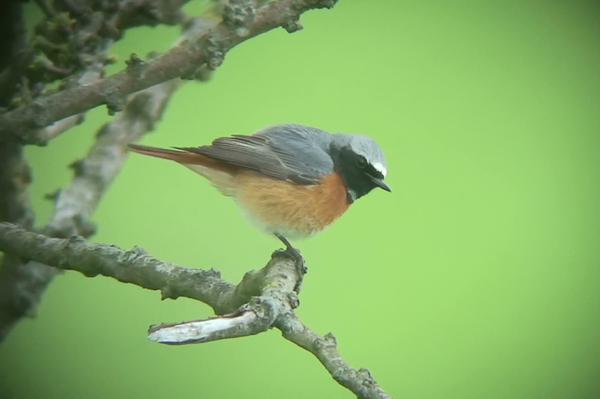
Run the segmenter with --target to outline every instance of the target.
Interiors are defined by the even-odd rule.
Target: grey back
[[[237,135],[217,139],[209,146],[185,148],[178,148],[186,151],[200,154],[238,166],[256,171],[277,179],[288,180],[307,185],[316,183],[324,176],[330,174],[334,171],[334,164],[329,152],[332,135],[324,130],[292,123],[286,123],[266,127],[251,135]]]

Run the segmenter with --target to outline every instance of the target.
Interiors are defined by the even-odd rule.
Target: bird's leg
[[[286,246],[286,249],[280,252],[285,254],[294,260],[299,279],[298,283],[296,285],[295,290],[299,293],[301,283],[304,275],[306,274],[308,270],[305,264],[304,258],[303,258],[298,249],[292,246],[288,240],[284,237],[278,233],[274,233],[277,238]]]
[[[299,250],[292,246],[288,240],[284,237],[278,233],[274,233],[278,239],[282,241],[282,242],[287,248],[283,251],[288,255],[295,261],[298,268],[301,269],[301,276],[307,272],[307,268],[304,264],[304,259],[300,253]]]

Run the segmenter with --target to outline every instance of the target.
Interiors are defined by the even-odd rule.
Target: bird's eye
[[[366,159],[364,157],[360,156],[361,157],[357,158],[356,163],[357,167],[359,167],[361,169],[365,168],[367,164]]]

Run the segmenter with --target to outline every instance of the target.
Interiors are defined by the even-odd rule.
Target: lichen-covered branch
[[[113,245],[91,243],[76,235],[68,239],[48,237],[42,234],[26,231],[8,223],[0,223],[0,251],[57,268],[78,271],[89,277],[100,275],[114,278],[122,282],[135,284],[148,289],[159,290],[163,293],[163,298],[176,298],[182,296],[199,300],[210,305],[218,303],[221,297],[233,290],[234,286],[220,279],[219,272],[212,270],[189,269],[156,259],[147,255],[143,249],[137,247],[127,252]]]
[[[303,324],[294,312],[299,303],[294,289],[299,278],[294,262],[282,251],[276,251],[270,261],[264,268],[248,272],[237,286],[224,281],[216,270],[189,269],[153,258],[139,247],[125,251],[113,245],[91,243],[76,235],[68,239],[51,238],[38,233],[30,232],[8,223],[0,223],[0,251],[64,269],[78,271],[89,277],[100,275],[111,277],[123,282],[134,284],[147,289],[160,290],[163,298],[175,298],[183,296],[199,300],[211,306],[219,316],[207,319],[188,322],[155,325],[150,327],[148,338],[153,341],[176,345],[205,342],[246,336],[261,333],[273,327],[280,329],[284,337],[315,355],[336,381],[362,399],[387,399],[391,398],[379,386],[369,371],[365,369],[356,370],[347,364],[337,351],[335,339],[331,333],[321,337]]]
[[[235,288],[224,293],[219,298],[218,302],[210,303],[216,313],[223,315],[204,320],[151,326],[149,332],[148,339],[161,343],[177,345],[212,341],[258,334],[272,328],[277,320],[284,314],[293,313],[293,309],[300,305],[294,289],[300,278],[294,260],[284,251],[276,251],[266,266],[262,269],[249,271]]]
[[[222,62],[225,55],[230,49],[248,39],[278,27],[282,27],[291,32],[302,28],[298,21],[301,14],[309,9],[333,7],[337,0],[277,0],[254,10],[253,2],[249,0],[238,0],[229,2],[224,8],[223,21],[211,31],[197,40],[187,40],[173,47],[166,53],[146,63],[143,69],[134,70],[130,68],[93,83],[63,90],[49,96],[37,99],[30,104],[0,115],[0,141],[13,140],[29,144],[45,144],[48,140],[35,134],[38,130],[58,120],[80,113],[105,103],[111,110],[119,110],[124,98],[130,94],[169,80],[182,77],[194,77],[200,67],[206,64],[211,69],[217,68]]]

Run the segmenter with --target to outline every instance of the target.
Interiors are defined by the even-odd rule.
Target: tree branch
[[[141,247],[136,247],[129,252],[112,245],[90,243],[75,234],[68,239],[52,238],[38,233],[26,231],[8,223],[0,223],[0,251],[65,270],[75,270],[89,277],[100,275],[114,278],[121,282],[130,283],[152,290],[160,290],[163,294],[163,298],[176,298],[182,296],[196,299],[208,304],[217,304],[222,296],[233,290],[234,286],[220,279],[219,271],[210,270],[189,269],[149,257]]]
[[[74,115],[106,103],[110,109],[119,109],[119,104],[127,95],[171,79],[182,77],[193,77],[200,66],[206,63],[211,70],[217,68],[222,62],[227,51],[246,40],[280,26],[291,32],[302,28],[298,21],[301,14],[310,9],[333,7],[337,0],[279,0],[268,4],[254,11],[251,0],[230,1],[225,7],[223,21],[209,33],[196,40],[187,40],[173,47],[166,53],[147,63],[142,70],[127,69],[104,79],[86,85],[64,90],[52,95],[36,100],[31,104],[0,115],[0,141],[13,140],[28,144],[46,144],[46,138],[39,136],[36,131],[58,120]]]
[[[104,193],[120,170],[127,157],[126,146],[130,141],[136,140],[153,127],[155,121],[159,119],[171,94],[178,86],[178,81],[169,81],[141,92],[132,97],[124,111],[113,121],[104,125],[98,133],[96,141],[85,158],[72,164],[76,176],[66,189],[58,191],[55,196],[55,211],[48,224],[42,231],[49,236],[66,237],[75,234],[88,236],[94,233],[95,227],[90,219]],[[15,324],[24,316],[32,316],[46,288],[59,271],[36,261],[24,263],[10,256],[5,256],[0,273],[0,285],[2,293],[0,299],[0,342],[5,338]]]
[[[130,141],[134,141],[153,128],[155,123],[161,116],[172,93],[180,84],[178,80],[171,80],[143,91],[131,97],[124,111],[116,118],[102,127],[98,133],[96,141],[85,158],[72,164],[76,176],[66,189],[57,191],[53,196],[55,200],[55,211],[48,224],[42,231],[48,236],[67,237],[74,234],[89,236],[94,233],[95,227],[90,219],[104,193],[123,165],[127,157],[126,146]],[[5,338],[15,324],[24,316],[33,316],[44,292],[59,270],[34,261],[23,264],[20,259],[5,255],[2,261],[0,272],[0,342]],[[0,158],[7,165],[0,170],[1,180],[4,184],[0,200],[5,199],[10,200],[13,208],[19,210],[21,206],[29,207],[26,189],[29,177],[29,169],[25,167],[18,169],[9,165],[20,165],[14,159],[21,154],[21,146],[15,143],[5,143],[6,157]],[[193,19],[182,37],[198,37],[212,25],[202,18]],[[45,135],[55,131],[60,132],[69,125],[74,117],[70,117],[42,130]],[[15,223],[21,223],[14,216],[3,219]],[[31,220],[26,227],[31,227],[33,223],[32,212],[28,210]],[[25,210],[17,212],[11,210],[11,215],[17,215]],[[25,199],[20,202],[13,202],[16,198]],[[85,75],[93,74],[92,70]]]
[[[330,333],[323,337],[315,333],[302,323],[293,310],[299,303],[294,288],[299,278],[294,261],[280,251],[276,251],[267,265],[261,269],[248,272],[237,287],[223,280],[217,270],[189,269],[155,259],[138,247],[130,251],[124,251],[113,245],[91,243],[76,235],[66,239],[51,238],[38,233],[30,232],[8,223],[0,223],[0,251],[67,270],[76,270],[89,277],[102,275],[153,290],[161,290],[163,299],[184,296],[204,302],[223,315],[205,320],[150,326],[148,339],[158,342],[172,344],[189,344],[258,334],[274,327],[280,329],[285,338],[315,355],[336,381],[362,399],[390,399],[389,395],[379,386],[369,371],[362,368],[357,370],[348,365],[340,356],[334,336]]]

